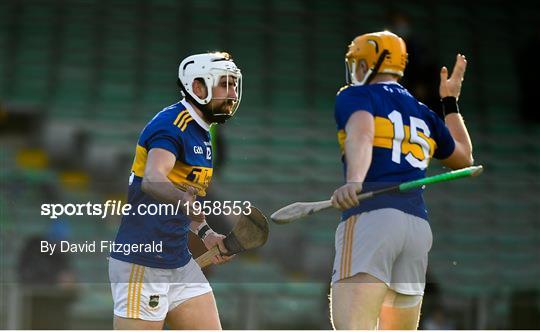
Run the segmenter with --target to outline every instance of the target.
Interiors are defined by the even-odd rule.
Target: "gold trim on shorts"
[[[128,288],[127,309],[127,318],[139,318],[141,297],[142,283],[143,280],[145,267],[140,265],[132,264],[132,267],[129,282]]]
[[[352,252],[354,237],[354,231],[355,225],[357,221],[357,216],[355,215],[347,219],[345,223],[345,228],[343,236],[343,243],[342,247],[340,275],[340,280],[346,278],[350,277],[351,272]]]

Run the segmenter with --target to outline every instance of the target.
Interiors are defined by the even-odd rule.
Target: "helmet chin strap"
[[[378,72],[382,63],[387,55],[390,53],[387,49],[383,50],[377,61],[377,62],[373,68],[368,70],[364,76],[364,78],[362,81],[358,81],[355,76],[356,68],[356,61],[353,65],[353,73],[350,75],[354,83],[355,81],[355,85],[362,85],[369,84]]]
[[[357,81],[358,83],[358,85],[364,85],[368,83],[371,81],[373,74],[373,69],[369,69],[364,76],[363,80],[361,81]]]

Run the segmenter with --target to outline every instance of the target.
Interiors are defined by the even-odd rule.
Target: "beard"
[[[215,100],[201,107],[201,111],[204,116],[206,121],[210,123],[219,123],[221,124],[227,121],[232,115],[232,110],[234,106],[237,101],[230,99],[226,99],[217,105],[214,104]]]

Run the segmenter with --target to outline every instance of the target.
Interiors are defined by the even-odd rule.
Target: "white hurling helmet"
[[[211,53],[198,54],[189,56],[182,61],[179,66],[178,77],[183,89],[183,94],[188,93],[193,100],[202,105],[208,104],[212,99],[212,87],[216,87],[219,84],[221,77],[225,76],[229,82],[229,76],[236,79],[235,89],[237,98],[233,102],[233,107],[230,114],[216,114],[214,115],[231,117],[235,112],[240,104],[242,93],[242,75],[240,70],[233,61],[230,55],[225,52],[215,52]],[[199,98],[192,90],[194,79],[203,79],[206,85],[208,93],[205,99]]]

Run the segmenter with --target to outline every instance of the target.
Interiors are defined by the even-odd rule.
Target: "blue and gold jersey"
[[[148,153],[153,148],[165,149],[175,155],[176,159],[174,167],[168,175],[168,179],[176,186],[182,189],[188,185],[197,189],[199,196],[205,196],[209,184],[212,177],[212,148],[208,125],[202,120],[188,103],[183,100],[162,110],[148,123],[141,133],[136,148],[135,158],[132,166],[128,196],[128,203],[131,204],[133,213],[123,217],[115,242],[116,244],[162,243],[162,252],[140,252],[127,255],[120,253],[111,253],[111,257],[121,260],[155,268],[177,268],[187,264],[191,257],[188,247],[188,236],[190,221],[180,210],[177,215],[173,215],[169,212],[158,215],[138,214],[137,206],[163,203],[156,200],[141,190],[142,178],[144,174]]]
[[[339,91],[336,98],[335,111],[335,116],[338,132],[338,140],[342,155],[342,160],[346,174],[346,157],[344,153],[344,143],[347,136],[345,129],[348,120],[353,113],[361,110],[366,111],[373,115],[375,126],[372,161],[363,185],[363,191],[368,191],[425,177],[425,171],[431,158],[444,159],[450,156],[454,150],[455,143],[443,121],[425,105],[419,102],[404,88],[400,84],[393,82],[358,86],[346,86]],[[385,194],[362,202],[357,207],[344,211],[343,216],[344,220],[353,215],[372,210],[383,208],[395,208],[410,214],[427,219],[427,213],[422,196],[422,188],[404,193]]]

